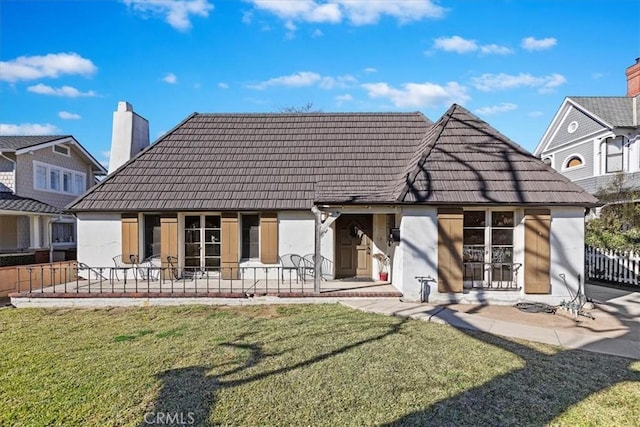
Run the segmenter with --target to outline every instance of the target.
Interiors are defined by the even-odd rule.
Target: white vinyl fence
[[[585,257],[586,279],[602,281],[625,285],[640,286],[640,253],[628,251],[621,252],[585,246]]]

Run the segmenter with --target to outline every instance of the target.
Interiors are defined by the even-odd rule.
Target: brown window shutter
[[[438,263],[437,267],[438,275],[438,291],[442,293],[459,293],[463,291],[463,210],[460,208],[443,208],[438,210]]]
[[[547,294],[551,292],[550,277],[550,228],[551,218],[549,210],[541,209],[527,209],[525,212],[525,230],[524,289],[525,293],[530,294]]]
[[[122,231],[122,250],[121,254],[123,263],[130,264],[132,259],[137,260],[139,255],[138,244],[138,218],[137,217],[122,217],[121,221]]]
[[[221,221],[221,256],[222,278],[225,279],[236,279],[239,277],[238,264],[239,249],[238,242],[238,214],[234,212],[226,212],[222,214]]]
[[[161,264],[163,268],[163,279],[173,279],[170,269],[168,268],[176,268],[178,263],[178,224],[177,217],[161,217],[160,221],[161,227],[160,235],[161,249]],[[168,258],[172,256],[172,262],[170,265]]]
[[[274,264],[278,263],[278,222],[277,213],[262,213],[260,220],[260,254],[261,262],[265,264]]]

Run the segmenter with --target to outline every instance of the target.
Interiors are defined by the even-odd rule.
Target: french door
[[[219,271],[220,267],[221,243],[221,220],[219,215],[187,215],[184,221],[184,251],[185,261],[184,265],[187,273],[198,271],[204,272],[211,271]]]
[[[465,211],[463,222],[463,270],[465,287],[487,287],[502,288],[515,286],[514,279],[514,211]]]

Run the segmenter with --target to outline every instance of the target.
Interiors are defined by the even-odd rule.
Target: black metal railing
[[[243,294],[247,295],[288,292],[300,292],[309,293],[314,291],[313,281],[305,280],[296,269],[278,267],[224,267],[203,269],[190,267],[158,266],[146,266],[134,265],[123,267],[92,267],[82,263],[76,265],[59,267],[48,264],[37,266],[18,267],[17,276],[17,292],[42,293],[157,293],[209,294],[213,293],[226,294]]]
[[[463,265],[463,278],[466,283],[470,283],[472,288],[479,288],[491,290],[514,290],[519,289],[517,277],[522,264],[520,263],[506,263],[496,262],[492,263],[480,262],[465,262]]]

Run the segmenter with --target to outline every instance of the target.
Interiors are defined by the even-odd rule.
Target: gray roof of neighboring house
[[[68,207],[76,211],[149,211],[309,209],[314,203],[428,203],[441,204],[470,203],[548,204],[588,206],[597,203],[596,199],[461,107],[454,105],[435,126],[420,113],[322,113],[300,114],[194,114]]]
[[[446,204],[486,204],[593,205],[598,200],[583,189],[501,134],[489,125],[462,107],[454,105],[432,128],[421,144],[420,153],[407,170],[398,197],[398,202]]]
[[[71,137],[71,135],[50,135],[46,136],[0,136],[0,151],[7,150],[13,151],[57,140]]]
[[[16,195],[8,192],[0,192],[0,210],[34,213],[51,214],[61,214],[62,210],[34,199],[22,197]]]
[[[572,96],[567,98],[578,104],[586,110],[601,118],[614,127],[638,127],[637,121],[634,126],[633,115],[633,97],[576,97]],[[640,105],[640,96],[636,96],[637,102]]]

